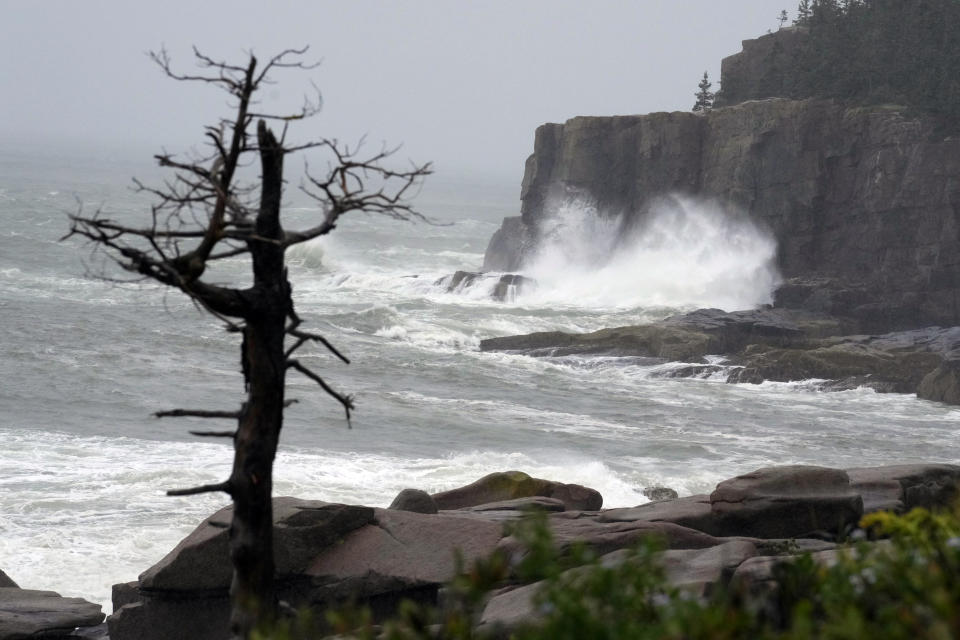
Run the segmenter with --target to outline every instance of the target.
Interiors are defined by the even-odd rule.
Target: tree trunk
[[[253,261],[254,283],[249,301],[253,310],[245,320],[243,352],[243,367],[248,389],[248,397],[240,418],[235,444],[235,456],[230,482],[234,511],[230,532],[230,550],[234,571],[231,587],[231,631],[234,638],[246,640],[257,624],[275,620],[277,604],[274,581],[272,494],[272,470],[282,424],[286,365],[284,354],[285,322],[291,306],[290,289],[284,266],[283,249],[275,244],[261,240],[251,240],[249,244]],[[279,218],[282,189],[282,166],[283,152],[273,135],[261,120],[258,131],[262,170],[261,204],[256,223],[258,238],[281,239],[283,234]]]

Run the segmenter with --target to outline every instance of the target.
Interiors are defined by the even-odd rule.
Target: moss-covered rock
[[[537,496],[552,498],[562,501],[567,509],[584,510],[597,510],[601,508],[603,499],[599,492],[591,488],[536,478],[520,471],[494,472],[466,486],[435,494],[432,496],[438,508],[448,510],[459,509],[484,504]]]

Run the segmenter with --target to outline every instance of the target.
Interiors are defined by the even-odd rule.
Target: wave
[[[102,603],[110,611],[110,585],[131,580],[165,554],[206,516],[227,503],[222,497],[209,495],[186,498],[163,498],[165,489],[220,481],[229,471],[229,448],[218,444],[164,442],[122,438],[82,437],[63,433],[2,429],[5,445],[0,461],[6,473],[0,482],[0,554],[5,560],[4,570],[24,588],[48,589]],[[638,488],[602,462],[534,457],[528,454],[485,450],[450,453],[424,458],[287,448],[278,454],[274,494],[345,503],[385,507],[403,488],[414,487],[436,492],[465,485],[490,472],[518,469],[535,476],[579,483],[599,489],[609,505],[639,504],[646,501]]]
[[[729,310],[749,308],[772,301],[772,292],[781,280],[775,265],[776,241],[745,217],[714,202],[674,195],[655,201],[644,221],[632,229],[623,215],[607,215],[583,199],[569,198],[551,206],[552,214],[545,224],[540,247],[522,271],[538,281],[538,287],[524,298],[526,302],[591,307],[629,308],[659,306],[679,308],[698,307],[716,307]]]

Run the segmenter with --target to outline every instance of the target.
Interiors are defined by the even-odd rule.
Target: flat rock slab
[[[605,555],[614,551],[633,547],[643,540],[652,539],[663,542],[670,549],[700,549],[716,546],[725,541],[702,532],[668,522],[633,521],[617,522],[602,522],[591,516],[575,518],[562,517],[569,513],[557,514],[549,519],[549,525],[555,545],[562,554],[576,545],[584,545],[598,555]],[[515,536],[504,537],[498,546],[512,556],[523,555],[527,549]]]
[[[376,509],[374,522],[356,530],[346,537],[341,544],[327,550],[314,559],[305,571],[317,589],[326,586],[338,590],[327,597],[364,597],[415,586],[438,585],[452,578],[457,570],[456,556],[458,552],[465,563],[490,555],[503,535],[500,523],[445,514],[431,515],[381,509]]]
[[[285,497],[273,499],[274,531],[274,551],[277,574],[281,578],[299,574],[316,556],[354,530],[363,527],[374,520],[374,508],[329,503]],[[232,577],[232,566],[229,559],[228,530],[232,517],[232,507],[226,507],[205,520],[160,561],[140,576],[140,588],[147,591],[220,591],[229,588]]]
[[[721,482],[710,496],[711,506],[720,534],[768,538],[810,537],[807,535],[818,532],[835,533],[858,522],[863,512],[863,500],[860,494],[850,486],[849,476],[844,471],[822,467],[806,466],[785,466],[765,468]]]
[[[668,522],[714,535],[719,534],[719,528],[715,522],[709,495],[701,494],[682,498],[649,503],[635,507],[611,509],[602,512],[597,519],[601,522],[634,522],[638,521],[655,522]]]
[[[69,638],[76,627],[92,627],[98,625],[105,619],[100,606],[79,598],[65,598],[54,592],[5,587],[0,589],[0,640],[19,640],[31,638]]]
[[[604,523],[588,518],[572,520],[557,518],[550,521],[551,528],[556,542],[562,547],[581,542],[592,548],[600,555],[619,549],[631,547],[644,539],[657,538],[673,549],[697,549],[715,546],[723,542],[715,537],[699,531],[668,522],[647,522],[643,521],[610,523]]]
[[[483,504],[471,507],[467,507],[459,511],[485,512],[492,511],[516,511],[520,512],[535,511],[558,512],[566,511],[566,507],[563,501],[558,499],[539,496],[520,498]]]

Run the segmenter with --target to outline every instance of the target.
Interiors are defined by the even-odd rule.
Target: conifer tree
[[[812,10],[810,4],[810,0],[800,0],[797,11],[797,16],[793,24],[803,25],[808,23],[812,15]]]
[[[788,14],[786,10],[782,10],[778,17],[779,25],[780,28],[783,28],[783,25],[789,20]]]
[[[710,91],[712,84],[709,80],[707,71],[704,71],[703,77],[698,85],[699,91],[695,94],[696,98],[696,102],[692,111],[706,111],[712,109],[715,96],[714,92]]]

